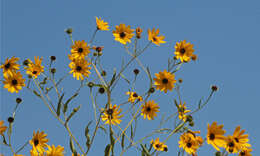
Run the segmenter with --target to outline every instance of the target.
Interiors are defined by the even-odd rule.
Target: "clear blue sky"
[[[124,23],[133,27],[141,26],[145,31],[149,28],[159,28],[162,35],[166,36],[167,43],[159,47],[153,45],[140,58],[145,65],[150,67],[152,74],[156,73],[167,68],[167,58],[173,56],[175,42],[185,39],[195,45],[195,52],[198,56],[198,61],[189,63],[182,66],[182,70],[175,75],[184,80],[181,91],[183,100],[187,103],[187,108],[195,108],[198,101],[202,96],[206,97],[210,91],[210,85],[215,84],[220,88],[205,109],[194,116],[195,120],[194,130],[201,130],[202,136],[206,135],[207,123],[217,122],[223,124],[228,134],[232,134],[236,126],[240,125],[248,133],[253,150],[252,155],[260,155],[260,151],[256,149],[260,146],[260,129],[258,116],[260,107],[259,98],[259,81],[260,77],[259,62],[260,10],[260,2],[256,0],[245,1],[241,0],[220,0],[216,1],[202,0],[166,0],[162,1],[154,0],[147,1],[133,0],[109,0],[103,1],[99,0],[55,1],[51,0],[39,1],[32,0],[20,1],[1,0],[1,63],[6,57],[16,56],[22,59],[42,56],[46,65],[50,56],[54,54],[57,58],[56,66],[58,75],[63,75],[69,72],[67,55],[72,44],[63,30],[71,26],[74,30],[73,35],[74,40],[89,40],[95,28],[95,16],[99,16],[108,21],[111,29],[120,23]],[[15,97],[23,97],[23,102],[17,113],[14,129],[13,142],[16,149],[32,136],[33,130],[43,130],[48,134],[49,144],[61,145],[65,147],[66,155],[70,155],[69,138],[65,135],[65,130],[50,113],[44,104],[40,100],[25,89],[18,94],[12,94],[6,91],[1,83],[1,102],[0,119],[6,120],[11,113],[15,105]],[[102,58],[107,72],[111,74],[113,67],[120,67],[122,58],[129,59],[120,43],[115,42],[111,31],[97,34],[95,44],[105,46]],[[88,90],[85,86],[78,99],[73,102],[75,106],[82,104],[81,110],[72,120],[72,130],[83,145],[85,141],[84,134],[84,128],[88,121],[93,120],[93,114]],[[137,139],[148,133],[152,130],[164,113],[170,113],[176,111],[173,104],[173,100],[176,96],[175,91],[166,95],[158,92],[151,99],[156,100],[161,107],[159,117],[155,121],[139,120]],[[100,132],[89,155],[103,155],[105,145],[109,143],[109,138]],[[80,83],[70,76],[63,85],[68,97]],[[178,148],[177,143],[180,137],[176,135],[167,142],[170,151],[163,155],[175,155]],[[112,95],[115,103],[120,103],[128,98],[122,94],[129,88],[125,86],[119,89]],[[199,151],[200,156],[213,155],[214,149],[205,143]],[[0,145],[0,152],[8,156],[12,154],[10,150]],[[140,78],[136,90],[140,92],[145,90]],[[134,148],[125,155],[141,155]],[[29,155],[30,145],[23,150],[22,154]],[[136,62],[129,67],[129,72],[138,66]],[[144,44],[148,37],[144,33]],[[130,74],[126,73],[130,79],[134,77]],[[100,105],[104,104],[101,96]],[[146,78],[142,72],[141,77]],[[122,127],[128,122],[124,121]],[[144,143],[149,143],[151,138]],[[145,83],[146,88],[148,83]]]

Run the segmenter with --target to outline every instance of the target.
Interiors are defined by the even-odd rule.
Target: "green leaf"
[[[174,99],[174,102],[176,106],[178,109],[179,111],[179,106],[177,101],[178,100]]]
[[[121,145],[122,149],[124,149],[124,143],[125,135],[124,132],[122,136]]]
[[[33,92],[36,96],[41,97],[39,93],[35,90],[33,90]]]
[[[120,75],[129,85],[130,83],[130,82],[121,72]]]
[[[114,72],[112,78],[110,82],[110,85],[108,86],[112,86],[113,82],[114,83],[116,76],[116,70],[114,68]]]
[[[201,107],[202,100],[201,98],[198,105],[198,109],[202,108]]]
[[[68,117],[65,122],[65,126],[67,124],[74,114],[75,116],[75,113],[77,113],[81,106],[79,105],[78,107],[74,108],[70,115]]]
[[[111,149],[111,145],[109,144],[108,144],[105,149],[104,152],[105,153],[104,156],[109,156],[110,154]]]
[[[134,133],[133,130],[133,126],[132,123],[130,129],[131,127],[130,131],[131,129],[130,138],[133,138],[134,134],[132,133]]]
[[[92,122],[91,120],[87,125],[85,129],[85,136],[87,140],[86,143],[86,145],[89,149],[91,142],[89,131],[89,127]]]
[[[69,141],[70,148],[72,153],[75,153],[76,152],[73,142],[72,138],[70,138],[70,143]]]
[[[62,100],[64,96],[64,92],[59,99],[57,107],[57,116],[60,116],[60,112]]]
[[[65,103],[63,107],[63,113],[66,113],[68,106],[68,105],[72,99],[73,99],[78,96],[78,93],[76,93],[70,97]]]

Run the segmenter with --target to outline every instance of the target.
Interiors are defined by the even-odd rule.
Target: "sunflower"
[[[76,41],[73,43],[75,44],[70,47],[72,48],[71,51],[72,57],[76,59],[84,59],[86,55],[87,56],[90,52],[90,48],[84,40],[80,41]]]
[[[159,33],[159,29],[156,30],[156,32],[154,27],[151,32],[150,28],[149,30],[148,28],[148,40],[159,46],[160,46],[161,43],[166,43],[166,41],[163,41],[165,37],[163,35],[159,36],[158,35]]]
[[[155,117],[158,115],[155,113],[160,111],[158,109],[160,108],[157,103],[156,104],[153,100],[151,101],[145,102],[144,106],[143,104],[142,107],[142,111],[141,116],[142,114],[145,120],[147,116],[148,120],[152,120],[150,119],[154,120],[154,116]]]
[[[244,149],[243,150],[239,152],[239,156],[251,156],[253,155],[249,152],[252,152],[252,149],[248,148]]]
[[[154,149],[158,151],[168,151],[168,149],[167,145],[166,145],[162,142],[159,141],[159,138],[158,138],[155,140],[152,139],[150,143],[152,144]]]
[[[72,153],[72,156],[80,156],[80,154],[74,155],[74,153]],[[81,155],[83,156],[83,154]]]
[[[44,66],[41,65],[42,61],[42,58],[39,59],[38,55],[37,57],[36,56],[34,57],[35,63],[33,63],[29,58],[28,60],[29,62],[28,67],[25,67],[26,71],[27,69],[26,73],[29,75],[34,76],[32,77],[37,78],[43,71],[44,73]]]
[[[4,126],[4,121],[2,119],[0,122],[0,135],[4,135],[2,134],[6,131],[7,127],[8,126]]]
[[[96,21],[97,29],[99,30],[108,31],[109,29],[108,28],[109,26],[107,22],[103,22],[105,21],[100,18],[96,17]]]
[[[186,40],[182,40],[184,41],[179,42],[181,43],[177,42],[175,46],[175,50],[174,54],[176,55],[176,59],[180,59],[182,63],[183,62],[189,62],[191,58],[195,59],[196,61],[197,57],[194,53],[193,55],[194,50],[193,48],[193,44],[189,43],[186,43]]]
[[[20,58],[13,57],[10,59],[6,58],[8,59],[6,59],[4,64],[0,65],[0,68],[4,69],[3,70],[4,76],[8,75],[7,74],[11,75],[15,72],[17,71],[15,70],[19,70],[19,67],[20,65],[16,63],[19,59]]]
[[[179,143],[179,147],[182,148],[188,153],[192,155],[194,155],[199,147],[202,145],[203,141],[203,139],[199,136],[195,136],[195,134],[190,132],[186,132],[181,135]]]
[[[22,88],[23,87],[25,86],[25,79],[23,79],[22,74],[19,72],[15,73],[11,74],[13,75],[5,75],[4,77],[5,81],[3,81],[4,85],[4,88],[8,89],[8,91],[12,93],[14,92],[18,93]]]
[[[210,125],[208,124],[207,140],[208,144],[210,144],[218,151],[220,150],[219,147],[225,147],[226,139],[225,135],[224,137],[225,131],[224,129],[223,131],[223,125],[217,125],[217,122],[213,122],[212,125]]]
[[[154,85],[156,85],[156,89],[158,90],[165,91],[163,92],[167,93],[167,90],[172,90],[174,87],[174,83],[176,83],[175,76],[176,75],[169,73],[171,72],[167,72],[165,69],[163,72],[160,72],[155,74],[156,78],[152,79],[155,81]]]
[[[23,156],[25,155],[19,154],[15,154],[12,156]]]
[[[48,146],[48,150],[46,152],[46,156],[64,156],[64,147],[63,147],[59,145],[56,147],[53,145],[52,146]]]
[[[141,102],[143,100],[142,96],[140,96],[135,92],[126,92],[126,95],[129,95],[128,101],[132,103],[134,103],[136,100]]]
[[[248,136],[248,134],[244,134],[245,130],[241,130],[240,132],[240,126],[237,126],[233,134],[233,137],[236,143],[239,148],[240,149],[242,149],[247,148],[252,146],[247,142],[249,141]]]
[[[43,153],[39,154],[36,149],[31,149],[30,151],[30,155],[33,156],[44,156],[44,154]]]
[[[185,101],[182,105],[181,102],[178,106],[178,113],[179,115],[178,116],[180,120],[186,121],[187,117],[186,113],[187,114],[189,111],[190,113],[190,110],[186,110]]]
[[[124,25],[126,24],[121,24],[118,26],[116,26],[116,30],[113,30],[113,34],[115,38],[115,40],[123,44],[126,44],[127,42],[131,43],[131,38],[134,36],[134,32],[133,34],[134,30],[129,28],[131,27],[129,26]]]
[[[69,66],[71,69],[70,73],[73,73],[73,77],[77,77],[76,78],[78,81],[80,77],[82,81],[85,78],[83,77],[87,77],[89,76],[91,67],[89,67],[90,63],[87,60],[83,59],[77,59],[73,61],[69,64]]]
[[[36,150],[35,151],[40,153],[38,154],[41,154],[45,152],[45,149],[43,148],[47,147],[47,144],[46,144],[48,141],[47,137],[46,139],[47,133],[46,135],[43,131],[39,133],[39,131],[36,132],[38,133],[33,132],[33,136],[32,140],[29,141],[29,142],[32,146],[32,150]]]
[[[112,125],[120,124],[122,120],[119,119],[124,115],[120,115],[120,114],[122,110],[118,108],[120,107],[116,105],[112,106],[109,106],[111,107],[108,109],[104,110],[104,113],[101,117],[103,121],[106,121],[105,124],[114,124]]]

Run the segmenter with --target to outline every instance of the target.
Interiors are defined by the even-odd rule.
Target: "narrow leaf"
[[[70,97],[65,103],[63,109],[63,113],[66,113],[68,106],[68,105],[72,99],[73,99],[78,96],[78,93],[76,93]]]
[[[57,107],[57,116],[60,116],[60,112],[62,100],[64,96],[64,92],[59,99]]]
[[[105,127],[101,125],[101,126],[98,127],[101,129],[107,134],[107,131]]]
[[[110,154],[111,149],[111,145],[109,144],[108,144],[105,149],[104,154],[105,152],[104,156],[109,156]]]
[[[79,106],[73,109],[73,110],[66,120],[65,124],[67,124],[67,122],[71,119],[74,114],[75,116],[75,112],[76,114],[80,108],[80,104]]]
[[[35,90],[33,90],[33,92],[36,96],[41,97],[39,93]]]
[[[124,145],[125,135],[124,132],[122,136],[121,145],[122,149],[124,149]]]
[[[110,82],[110,85],[108,86],[112,86],[113,82],[114,83],[116,76],[116,70],[114,68],[114,72],[112,78]]]
[[[70,138],[70,143],[69,141],[70,148],[72,153],[76,153],[74,152],[76,151],[74,145],[72,138]]]

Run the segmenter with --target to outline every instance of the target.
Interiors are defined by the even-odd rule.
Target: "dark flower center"
[[[122,32],[118,35],[120,35],[120,38],[124,38],[126,36],[125,32]]]
[[[237,139],[236,137],[235,140],[238,144],[239,140],[238,137]]]
[[[113,112],[113,109],[108,109],[107,112],[107,114],[112,116]]]
[[[229,151],[231,153],[233,153],[233,148],[230,148]]]
[[[8,63],[4,66],[5,68],[6,69],[7,69],[11,66],[10,63]]]
[[[184,48],[181,48],[180,51],[180,53],[184,54],[186,51]]]
[[[163,150],[166,152],[168,151],[168,148],[166,147],[165,146]]]
[[[189,148],[191,148],[192,144],[189,142],[185,145]]]
[[[96,51],[99,52],[103,51],[102,50],[102,48],[100,47],[96,47]]]
[[[81,53],[83,52],[83,48],[78,48],[78,52]]]
[[[133,97],[138,97],[138,95],[139,94],[135,93],[134,92]]]
[[[37,71],[34,71],[31,73],[36,74],[37,74]]]
[[[167,84],[168,83],[168,79],[164,78],[163,80],[162,78],[162,83],[165,84]]]
[[[241,151],[240,154],[241,156],[245,156],[245,154],[246,156],[245,151]]]
[[[234,147],[234,144],[235,143],[231,142],[227,145],[230,147]]]
[[[14,79],[13,81],[12,79],[12,84],[15,85],[19,84],[18,83],[16,79]]]
[[[153,37],[153,41],[156,42],[157,40],[157,38],[155,37]]]
[[[81,66],[77,66],[76,69],[77,71],[81,71],[82,70]]]
[[[34,144],[36,147],[39,143],[39,140],[37,139],[34,140]]]
[[[148,106],[146,109],[147,112],[150,112],[151,110],[150,106],[149,108]]]
[[[215,136],[212,132],[209,137],[211,139],[209,140],[214,140],[215,138]]]
[[[155,148],[160,148],[161,145],[159,144],[154,145],[157,147]]]

